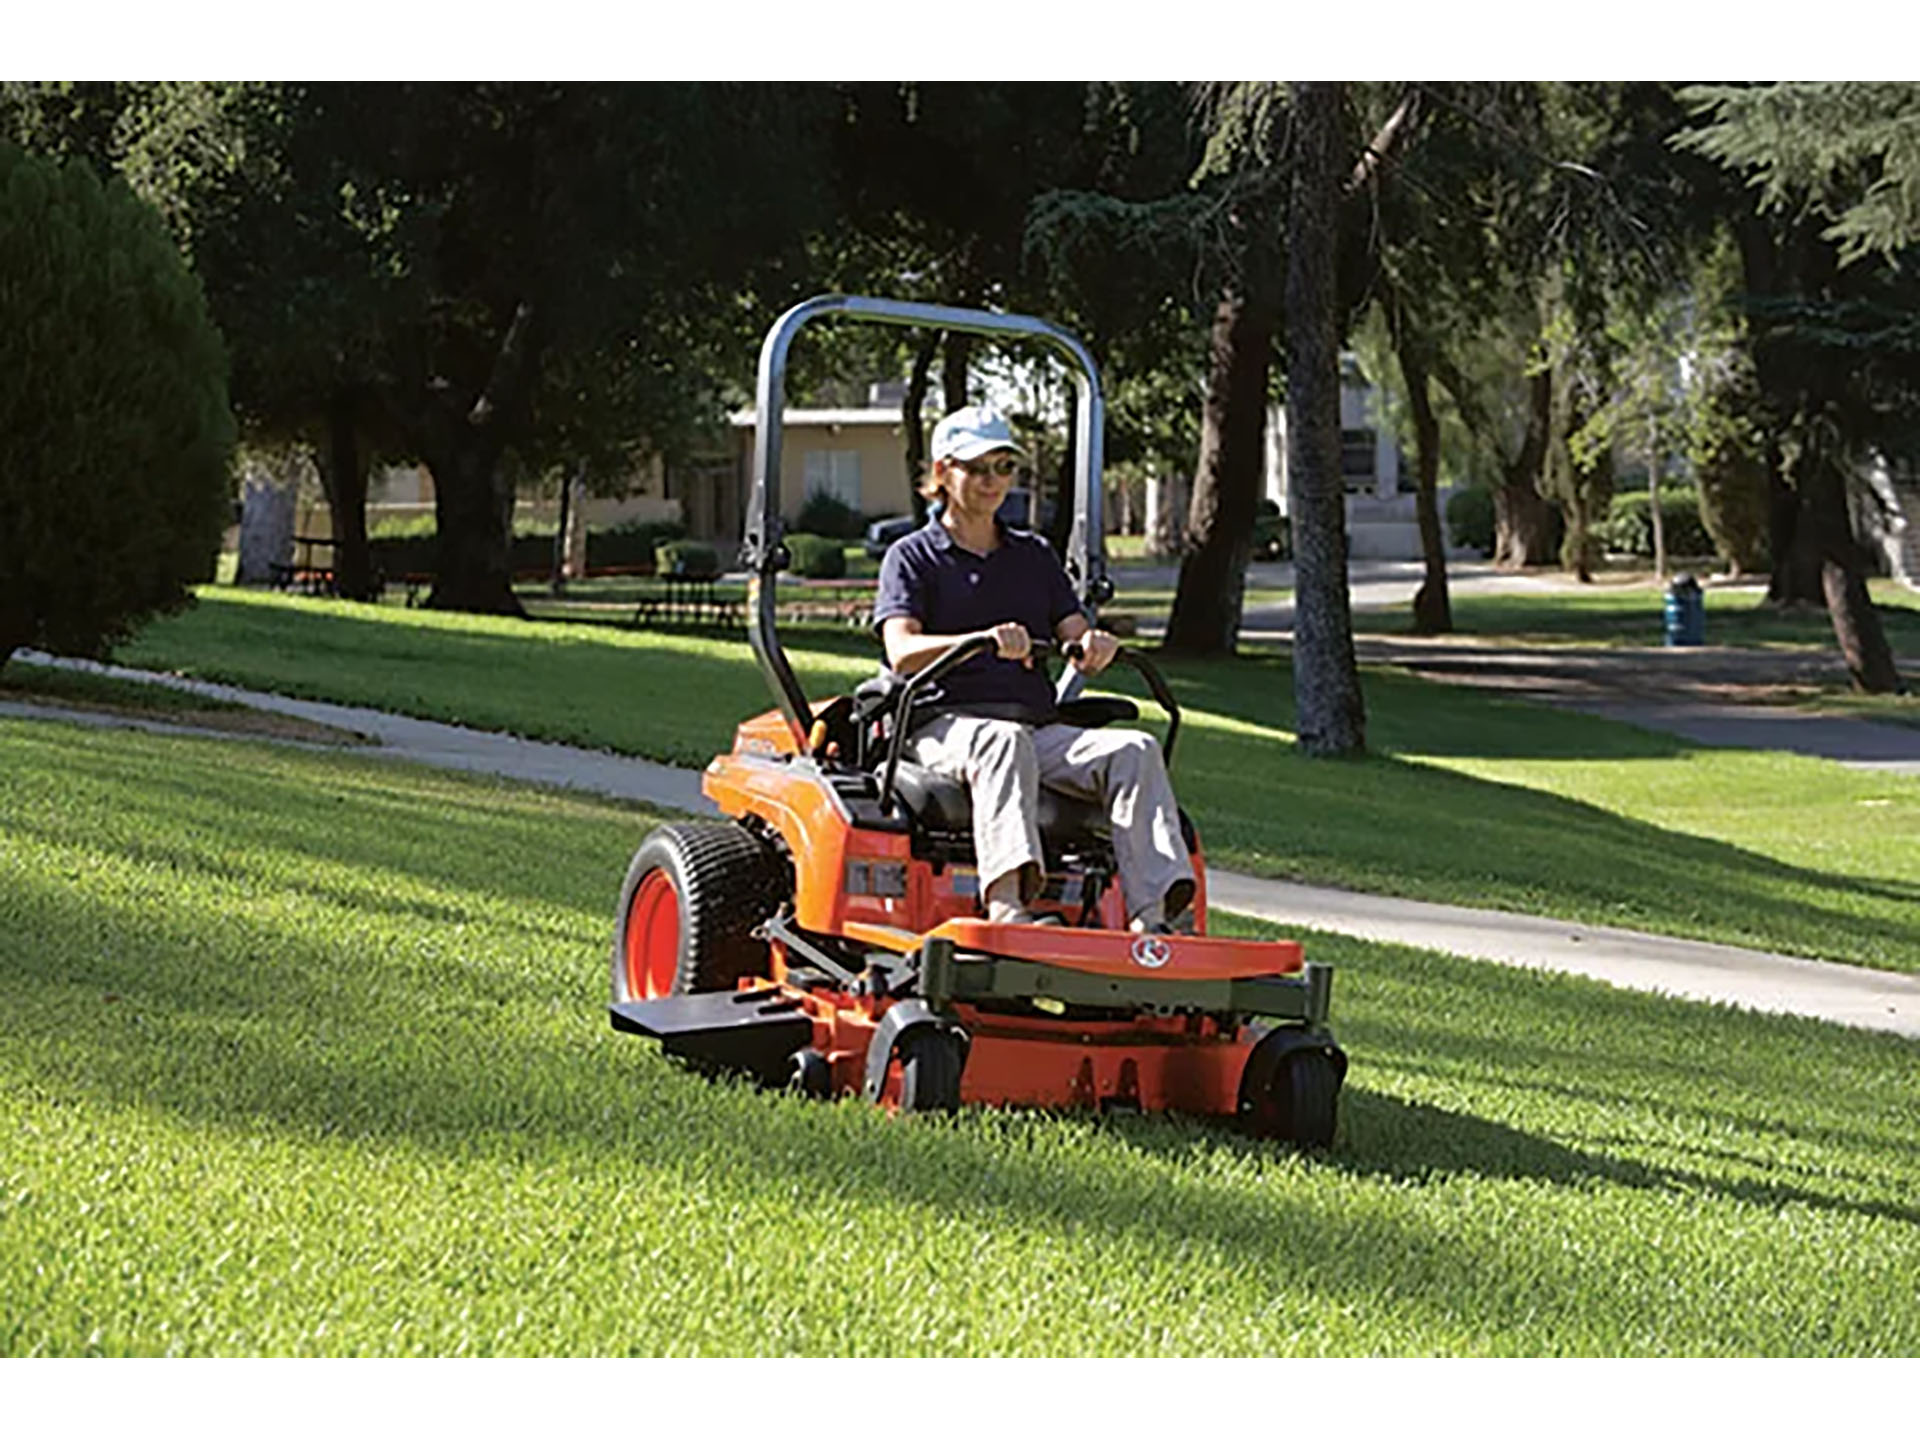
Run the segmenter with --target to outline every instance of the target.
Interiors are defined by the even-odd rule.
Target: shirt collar
[[[955,548],[957,543],[952,534],[943,523],[939,512],[934,512],[929,514],[925,528],[932,533],[932,543],[938,548],[945,550]],[[1009,528],[1004,520],[996,513],[994,520],[998,540],[1003,547],[1009,540]]]

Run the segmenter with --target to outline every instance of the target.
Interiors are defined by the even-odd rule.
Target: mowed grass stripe
[[[1371,758],[1331,764],[1294,753],[1292,671],[1273,657],[1163,664],[1186,713],[1174,778],[1215,862],[1251,873],[1447,903],[1536,913],[1899,970],[1920,969],[1920,778],[1861,771],[1795,756],[1709,749],[1625,725],[1377,671],[1366,674]],[[744,640],[438,614],[208,588],[197,611],[150,626],[126,652],[131,662],[695,765],[730,746],[733,726],[771,704]],[[872,638],[830,630],[795,630],[785,637],[797,671],[813,697],[845,692],[876,668]],[[1130,675],[1116,675],[1116,687],[1140,694]]]
[[[1191,1121],[970,1113],[954,1123],[897,1122],[857,1104],[815,1105],[692,1077],[605,1025],[605,935],[620,867],[652,817],[634,809],[367,761],[236,744],[0,722],[0,1216],[0,1351],[10,1354],[131,1353],[440,1354],[1911,1353],[1919,1341],[1919,1088],[1910,1044],[1805,1022],[1746,1016],[1360,942],[1311,936],[1312,953],[1340,965],[1335,1014],[1354,1061],[1338,1147],[1308,1161]]]

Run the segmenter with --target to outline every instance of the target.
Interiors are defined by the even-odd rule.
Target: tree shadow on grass
[[[570,1023],[555,1025],[541,984],[488,979],[455,945],[429,992],[413,969],[373,960],[289,917],[279,928],[242,916],[221,943],[257,954],[253,967],[209,984],[207,936],[190,916],[105,913],[74,888],[50,880],[30,887],[12,915],[28,948],[0,968],[16,1042],[7,1069],[107,1106],[165,1107],[191,1124],[250,1131],[263,1120],[298,1137],[417,1146],[453,1157],[531,1158],[576,1151],[587,1171],[692,1170],[764,1199],[819,1193],[1058,1231],[1095,1229],[1152,1253],[1190,1253],[1217,1267],[1263,1266],[1301,1294],[1340,1308],[1384,1304],[1425,1316],[1444,1335],[1460,1292],[1482,1297],[1481,1334],[1513,1334],[1515,1348],[1603,1349],[1638,1319],[1632,1300],[1596,1292],[1578,1257],[1491,1231],[1464,1236],[1428,1226],[1417,1201],[1377,1202],[1444,1175],[1642,1189],[1690,1185],[1771,1205],[1796,1200],[1838,1213],[1885,1215],[1887,1210],[1776,1186],[1744,1188],[1581,1151],[1477,1116],[1352,1090],[1343,1140],[1328,1158],[1305,1161],[1212,1127],[1160,1117],[1104,1122],[972,1113],[953,1123],[885,1122],[857,1102],[815,1107],[682,1073],[646,1044],[607,1034],[597,995],[581,993]],[[50,956],[59,936],[93,932],[101,943]],[[1096,1130],[1096,1144],[1055,1144],[1061,1128]],[[1356,1185],[1377,1199],[1355,1204]]]
[[[1451,902],[1574,916],[1592,923],[1632,926],[1909,970],[1920,955],[1920,880],[1852,874],[1787,863],[1724,841],[1686,834],[1522,784],[1489,779],[1387,753],[1337,763],[1306,759],[1276,737],[1196,724],[1183,734],[1173,776],[1215,862],[1260,873]],[[1420,686],[1410,689],[1441,742],[1423,749],[1449,754],[1448,735],[1460,737],[1459,752],[1507,758],[1667,760],[1699,748],[1626,726]],[[1258,684],[1232,686],[1211,666],[1202,680],[1180,679],[1201,707],[1262,729],[1290,724],[1291,696],[1277,694],[1274,676],[1285,669],[1247,660],[1236,667]]]
[[[1912,1223],[1908,1212],[1844,1193],[1697,1173],[1595,1154],[1460,1110],[1352,1090],[1345,1137],[1329,1158],[1304,1161],[1206,1126],[1166,1118],[1102,1122],[972,1113],[951,1124],[886,1123],[856,1103],[815,1107],[681,1074],[648,1045],[607,1032],[599,934],[577,936],[577,977],[562,933],[523,963],[512,922],[453,924],[410,915],[425,941],[398,958],[333,924],[360,905],[356,891],[302,890],[306,902],[266,914],[237,903],[253,877],[208,872],[205,883],[156,908],[104,903],[82,876],[27,875],[4,899],[10,946],[0,961],[0,1007],[9,1017],[4,1073],[109,1108],[162,1109],[191,1125],[244,1133],[266,1123],[296,1139],[416,1147],[446,1158],[548,1164],[558,1151],[596,1175],[690,1170],[771,1205],[814,1194],[853,1197],[913,1229],[952,1215],[1058,1233],[1093,1231],[1128,1251],[1189,1254],[1217,1269],[1263,1268],[1318,1305],[1421,1317],[1434,1337],[1456,1334],[1458,1296],[1473,1294],[1482,1335],[1511,1335],[1514,1348],[1609,1349],[1644,1320],[1633,1299],[1592,1285],[1591,1262],[1537,1238],[1435,1225],[1419,1200],[1420,1183],[1458,1175],[1565,1188],[1669,1189]],[[579,879],[535,885],[527,875],[476,860],[527,847],[569,870],[579,858],[552,854],[553,829],[523,815],[474,813],[462,846],[422,845],[374,801],[400,782],[376,782],[341,799],[344,832],[377,832],[420,885],[512,906],[563,903]],[[84,803],[135,809],[157,852],[196,852],[191,829],[213,825],[246,792],[217,786],[218,756],[205,756],[206,811],[184,814],[196,752],[150,741],[190,773],[100,769]],[[390,858],[273,827],[256,794],[245,843],[372,867]],[[1640,1013],[1637,999],[1595,1004],[1566,1045],[1617,1046]],[[1464,1061],[1473,1037],[1406,1033],[1401,1043],[1440,1066]],[[1844,1089],[1859,1039],[1839,1035],[1825,1064],[1795,1081]],[[1504,1060],[1531,1072],[1549,1063],[1556,1046],[1541,1039],[1539,1056],[1508,1043]],[[1671,1341],[1671,1348],[1740,1346],[1738,1329]],[[63,816],[66,844],[105,825],[102,813]],[[1779,1032],[1756,1021],[1735,1029],[1757,1046]],[[296,777],[343,762],[290,763]],[[467,787],[414,779],[430,795]],[[1603,1088],[1605,1098],[1636,1107],[1647,1101]],[[1056,1143],[1093,1128],[1095,1144]],[[1755,1114],[1782,1099],[1756,1094]]]

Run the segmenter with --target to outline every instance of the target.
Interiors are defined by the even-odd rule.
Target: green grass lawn
[[[1586,590],[1537,594],[1457,595],[1450,598],[1455,630],[1460,635],[1497,637],[1518,643],[1643,646],[1663,643],[1663,590],[1652,584],[1602,584]],[[1706,588],[1706,641],[1715,646],[1784,646],[1829,649],[1835,644],[1832,627],[1823,609],[1806,609],[1784,612],[1763,605],[1764,589]],[[1890,581],[1873,581],[1869,589],[1895,652],[1920,657],[1920,593]],[[1355,613],[1357,633],[1405,633],[1410,625],[1411,604]]]
[[[1911,1043],[1802,1021],[1762,1018],[1355,941],[1310,936],[1311,952],[1340,966],[1334,1019],[1354,1062],[1331,1154],[1306,1160],[1191,1121],[972,1112],[952,1122],[895,1121],[853,1102],[821,1106],[692,1077],[605,1025],[605,935],[622,864],[653,817],[621,806],[334,754],[0,721],[0,1354],[40,1354],[1912,1354],[1920,1345],[1919,1075]]]
[[[1896,969],[1920,969],[1920,781],[1785,755],[1709,749],[1610,722],[1375,671],[1366,677],[1373,758],[1341,764],[1306,760],[1293,752],[1291,670],[1272,657],[1167,666],[1187,715],[1174,776],[1215,863],[1260,874],[1453,903],[1547,914]],[[131,663],[697,765],[729,745],[733,724],[770,704],[744,641],[605,627],[543,625],[209,589],[197,611],[150,626],[124,653]],[[864,635],[813,629],[788,636],[794,666],[811,695],[837,694],[873,672],[876,651]]]

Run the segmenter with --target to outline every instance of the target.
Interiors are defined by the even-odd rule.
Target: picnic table
[[[657,589],[640,596],[630,623],[636,627],[660,625],[692,625],[719,628],[740,628],[744,623],[744,595],[721,591],[721,576],[668,575],[659,577]]]
[[[338,586],[333,539],[329,536],[312,536],[294,535],[294,557],[290,563],[276,563],[269,566],[270,583],[279,590],[296,589],[308,595],[338,595]],[[314,551],[323,547],[327,551],[326,564],[317,563]]]

